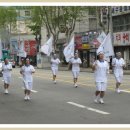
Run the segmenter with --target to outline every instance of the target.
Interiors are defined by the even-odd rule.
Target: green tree
[[[15,26],[16,24],[17,13],[16,12],[15,7],[0,7],[0,30],[1,38],[5,40],[3,41],[7,41],[9,43],[10,42],[11,28]]]
[[[10,32],[11,30],[11,26],[15,24],[16,24],[16,20],[17,16],[16,9],[13,7],[0,7],[0,28],[10,28]]]
[[[45,28],[46,26],[48,32],[48,36],[53,35],[54,41],[54,49],[56,46],[56,44],[59,37],[59,33],[62,32],[64,32],[66,37],[67,44],[70,39],[71,35],[73,32],[75,28],[76,21],[77,21],[83,17],[85,12],[89,10],[88,9],[87,7],[71,6],[52,6],[54,7],[46,6],[41,6],[39,7],[33,7],[32,10],[32,20],[34,24],[32,29],[36,32],[35,28],[36,26],[40,26],[45,25]]]

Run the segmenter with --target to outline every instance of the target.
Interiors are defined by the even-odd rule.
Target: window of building
[[[89,30],[93,30],[97,28],[97,19],[95,18],[89,18],[89,24],[90,22],[89,26]]]
[[[125,31],[130,31],[130,14],[124,14],[126,15],[121,15],[113,17],[113,30],[114,32]]]
[[[89,15],[96,15],[96,9],[94,9],[90,8],[89,11]]]
[[[30,16],[30,11],[25,11],[25,16]]]
[[[127,6],[124,6],[124,11],[127,11]]]
[[[122,12],[122,6],[120,6],[120,12]]]

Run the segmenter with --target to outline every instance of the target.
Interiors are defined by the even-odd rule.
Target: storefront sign
[[[130,31],[126,31],[128,32],[122,32],[114,33],[114,45],[117,46],[121,46],[130,45]]]
[[[82,49],[82,35],[76,35],[75,38],[75,48],[78,49]]]
[[[82,44],[82,49],[90,49],[90,45],[88,44]]]
[[[77,35],[76,37],[75,35],[75,48],[78,49],[90,49],[90,45],[88,43],[88,36]]]

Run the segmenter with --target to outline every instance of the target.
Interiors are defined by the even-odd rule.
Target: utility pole
[[[113,32],[113,28],[112,15],[112,6],[110,6],[109,9],[109,31],[111,35],[111,39],[113,47],[114,49],[114,43]]]

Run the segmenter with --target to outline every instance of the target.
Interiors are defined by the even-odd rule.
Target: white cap
[[[102,52],[101,50],[100,53],[99,51],[97,55],[104,54],[103,50]]]

